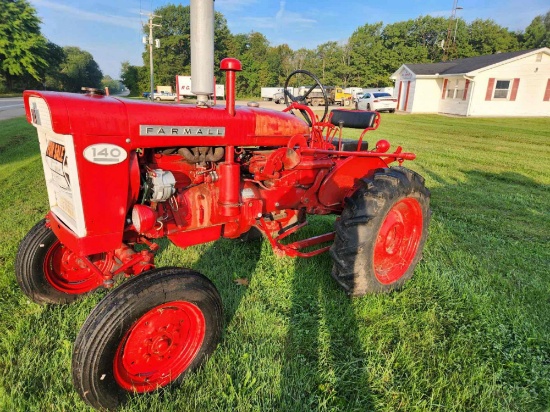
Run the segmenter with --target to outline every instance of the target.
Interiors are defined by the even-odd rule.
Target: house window
[[[506,99],[508,98],[508,94],[510,87],[510,80],[498,80],[497,79],[493,97],[495,99]]]
[[[451,99],[455,98],[454,97],[455,88],[454,90],[454,88],[450,88],[447,90],[446,97],[446,98]]]

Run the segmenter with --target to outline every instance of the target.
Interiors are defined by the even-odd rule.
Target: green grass
[[[417,160],[405,164],[423,175],[432,193],[433,215],[423,261],[418,265],[415,275],[402,291],[349,300],[330,278],[331,261],[327,255],[305,260],[275,257],[267,242],[244,244],[224,240],[183,250],[169,245],[157,257],[157,265],[189,266],[211,277],[224,299],[225,334],[213,356],[201,371],[190,376],[180,388],[172,388],[130,401],[122,410],[131,411],[476,411],[549,411],[550,403],[550,119],[485,119],[383,114],[380,130],[366,134],[372,144],[381,137],[417,153]],[[94,294],[73,305],[41,307],[29,301],[19,289],[14,278],[14,260],[19,240],[48,210],[35,130],[21,119],[0,122],[0,372],[0,411],[63,411],[86,410],[71,385],[70,368],[72,345],[80,326],[104,292]],[[309,233],[331,230],[331,217],[315,218]],[[237,286],[232,280],[245,277],[251,281],[249,287]]]

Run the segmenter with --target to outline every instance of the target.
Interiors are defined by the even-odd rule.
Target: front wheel
[[[132,393],[148,393],[170,384],[180,384],[188,372],[199,366],[214,350],[220,338],[222,329],[222,306],[219,294],[215,287],[207,278],[192,270],[175,268],[163,268],[146,272],[122,285],[104,298],[94,309],[88,317],[75,341],[72,365],[73,382],[82,399],[91,406],[100,409],[115,409]]]
[[[92,271],[85,265],[81,257],[74,253],[59,241],[54,233],[46,224],[46,220],[40,220],[28,233],[20,243],[16,258],[15,269],[15,276],[21,289],[30,299],[39,304],[51,303],[58,304],[72,303],[82,295],[102,286],[103,278]],[[87,257],[101,270],[106,269],[108,264],[105,253]]]
[[[414,268],[421,258],[431,213],[429,207],[430,193],[424,185],[424,179],[416,173],[403,167],[393,167],[377,171],[372,178],[363,180],[361,185],[351,197],[346,200],[346,205],[339,220],[335,223],[336,237],[330,251],[334,263],[332,275],[349,295],[360,296],[369,293],[387,292],[401,287],[413,274]]]

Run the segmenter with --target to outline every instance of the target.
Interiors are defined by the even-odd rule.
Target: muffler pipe
[[[214,92],[214,0],[191,0],[190,4],[191,22],[191,65],[192,91],[197,97],[197,105],[202,106],[207,106],[209,98]]]

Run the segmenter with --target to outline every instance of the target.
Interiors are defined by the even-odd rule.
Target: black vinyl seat
[[[336,126],[340,126],[340,122],[343,122],[343,127],[353,128],[358,129],[362,129],[369,128],[373,127],[377,114],[376,112],[363,111],[359,110],[350,110],[334,109],[330,118],[330,122]]]
[[[373,128],[375,120],[378,114],[375,112],[356,110],[350,110],[334,109],[331,113],[330,122],[335,126],[362,129]],[[342,151],[357,151],[358,141],[353,139],[342,139]],[[363,139],[359,151],[368,151],[368,142]],[[338,144],[336,139],[333,143],[337,148]]]

